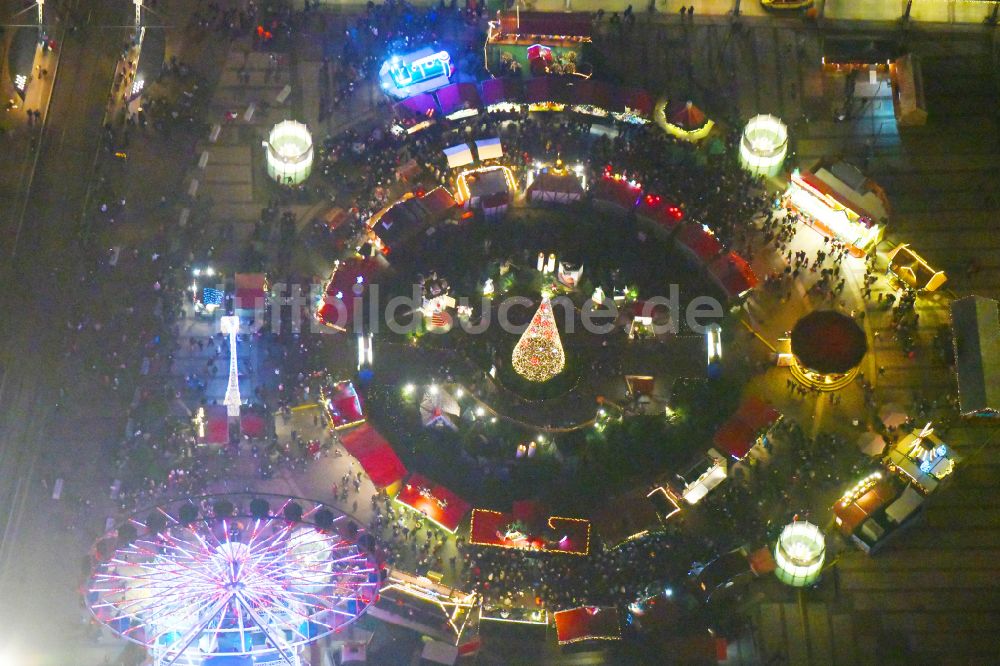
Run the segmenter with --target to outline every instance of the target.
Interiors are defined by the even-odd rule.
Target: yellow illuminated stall
[[[954,451],[938,438],[931,423],[927,423],[920,431],[915,430],[900,439],[892,448],[882,461],[889,471],[896,474],[903,480],[908,482],[925,495],[934,492],[952,473],[957,461]]]
[[[806,223],[820,233],[844,243],[853,256],[862,257],[873,251],[883,237],[888,214],[888,203],[883,191],[854,167],[844,162],[826,164],[821,162],[813,171],[793,170],[788,188],[783,196],[784,205],[803,214]]]
[[[909,245],[904,243],[897,246],[888,254],[889,264],[888,271],[901,282],[913,289],[931,292],[935,291],[943,285],[947,280],[945,273],[934,269],[918,254],[911,249]]]

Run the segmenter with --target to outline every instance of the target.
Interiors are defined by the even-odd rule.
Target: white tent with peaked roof
[[[460,408],[456,399],[448,392],[437,386],[430,386],[425,393],[420,403],[421,420],[425,427],[447,427],[457,431],[455,420],[460,414]]]

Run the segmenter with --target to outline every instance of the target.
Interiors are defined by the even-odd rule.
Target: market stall
[[[1000,417],[1000,316],[1000,305],[997,300],[979,296],[970,296],[953,301],[951,305],[952,333],[959,397],[960,412],[964,416],[983,416]]]
[[[724,252],[724,246],[709,228],[703,225],[689,224],[681,228],[676,237],[680,248],[700,266],[706,266]]]
[[[615,96],[615,111],[612,112],[612,116],[619,121],[634,124],[647,124],[653,116],[655,104],[653,98],[646,90],[638,88],[617,88]]]
[[[660,195],[647,193],[639,199],[636,211],[638,220],[646,224],[660,240],[667,241],[684,219],[684,212],[680,207]]]
[[[467,209],[489,207],[494,208],[509,201],[517,191],[516,180],[510,168],[502,165],[497,165],[467,170],[459,173],[456,181],[458,193],[457,201]]]
[[[481,601],[479,595],[444,585],[428,576],[419,576],[392,566],[386,573],[377,599],[368,610],[368,614],[383,621],[415,630],[424,635],[459,647],[459,654],[473,654],[480,646],[479,623]]]
[[[355,323],[355,316],[362,312],[362,305],[370,280],[382,267],[375,257],[353,257],[335,263],[334,268],[323,289],[323,295],[315,310],[315,317],[319,323],[341,332],[345,332]]]
[[[552,516],[544,519],[536,512],[524,510],[523,503],[515,502],[513,511],[509,513],[483,509],[474,509],[472,513],[469,542],[474,544],[521,550],[563,554],[584,555],[589,554],[591,526],[590,520]]]
[[[678,492],[670,491],[679,496],[690,505],[696,504],[712,490],[723,482],[728,476],[728,465],[726,457],[719,453],[715,448],[708,450],[706,454],[702,456],[684,472],[676,475],[685,484]]]
[[[602,176],[597,178],[591,189],[595,207],[621,213],[633,210],[637,204],[642,194],[642,188],[641,184],[622,175],[613,173],[607,168]]]
[[[482,106],[482,102],[476,85],[472,83],[453,83],[438,90],[434,93],[442,114],[447,118],[453,120],[477,115]]]
[[[724,292],[731,301],[735,301],[744,298],[760,281],[747,261],[733,251],[718,257],[708,265],[708,273],[710,277]]]
[[[557,640],[560,646],[583,641],[596,640],[621,640],[621,631],[617,608],[613,607],[582,606],[571,609],[558,611],[553,614],[556,626]]]
[[[916,521],[922,512],[924,497],[911,486],[902,482],[899,478],[876,471],[860,479],[833,507],[836,525],[841,533],[864,552],[874,555],[906,527]]]
[[[229,417],[226,405],[210,404],[199,407],[194,414],[193,423],[197,443],[205,445],[225,445],[229,443],[230,437]]]
[[[329,386],[325,386],[320,389],[320,402],[329,428],[334,431],[346,429],[364,423],[366,419],[362,400],[351,381],[336,382]]]
[[[882,239],[889,214],[888,201],[884,191],[853,166],[843,161],[833,162],[820,161],[811,171],[801,171],[797,169],[792,172],[789,186],[783,196],[785,205],[803,215],[807,224],[823,235],[834,238],[844,243],[853,256],[860,257],[870,254]]]
[[[390,445],[373,427],[367,424],[363,424],[342,437],[341,444],[359,463],[374,485],[378,488],[388,488],[394,486],[406,476],[407,470]]]
[[[489,79],[482,82],[480,96],[483,104],[487,111],[493,112],[504,111],[510,112],[519,110],[524,98],[523,82],[518,78],[501,78]]]
[[[429,227],[445,219],[450,215],[456,204],[450,193],[444,187],[438,187],[428,192],[421,190],[406,193],[400,199],[379,211],[369,219],[368,224],[376,247],[384,255],[399,251],[421,233],[426,232]]]
[[[929,292],[937,291],[947,280],[945,273],[934,269],[918,254],[908,244],[902,243],[892,249],[888,256],[888,273],[908,287],[917,290]]]
[[[884,458],[883,463],[889,472],[894,473],[925,495],[935,492],[951,475],[958,460],[955,452],[938,437],[930,422],[920,430],[914,430],[899,439]]]
[[[412,474],[395,497],[395,501],[401,505],[417,512],[441,528],[453,533],[456,531],[462,519],[469,511],[471,507],[466,501],[450,490],[418,474]]]
[[[427,46],[402,55],[394,55],[384,61],[379,71],[379,81],[386,94],[393,98],[403,100],[419,95],[429,93],[448,84],[454,69],[448,52]]]
[[[498,76],[537,76],[551,73],[587,75],[590,71],[580,61],[583,45],[592,41],[593,23],[590,14],[581,12],[565,13],[526,11],[518,9],[498,11],[496,19],[489,21],[485,49],[487,70]]]
[[[235,292],[233,305],[237,315],[243,317],[253,317],[255,312],[263,312],[266,303],[269,288],[267,278],[264,273],[236,273],[234,277]]]
[[[529,201],[536,202],[565,204],[582,199],[585,188],[585,180],[582,166],[571,168],[564,165],[560,159],[554,165],[538,166],[530,171],[528,175],[527,196]]]
[[[763,443],[771,431],[782,419],[781,413],[770,404],[754,396],[745,398],[735,413],[720,426],[714,435],[713,442],[716,449],[726,453],[736,461],[742,461],[754,447]]]

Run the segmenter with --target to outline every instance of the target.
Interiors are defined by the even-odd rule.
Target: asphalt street
[[[60,43],[59,68],[44,126],[36,140],[37,153],[29,149],[16,156],[33,163],[34,177],[5,192],[15,195],[4,203],[1,312],[0,444],[0,595],[0,624],[4,641],[24,641],[50,630],[66,635],[78,618],[75,590],[78,546],[69,549],[67,526],[54,515],[50,498],[54,481],[67,463],[81,473],[99,462],[93,443],[109,435],[98,428],[75,430],[70,437],[54,437],[53,432],[67,432],[56,424],[62,388],[75,393],[75,378],[67,379],[65,346],[66,314],[87,293],[75,279],[79,263],[80,221],[88,189],[92,186],[105,106],[111,87],[115,60],[125,33],[120,27],[128,17],[123,3],[94,3],[80,32],[63,41],[60,23],[54,32]]]

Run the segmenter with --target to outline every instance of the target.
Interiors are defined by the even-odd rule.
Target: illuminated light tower
[[[788,138],[787,128],[780,119],[769,115],[758,115],[748,121],[741,138],[739,156],[740,162],[744,169],[754,175],[771,177],[778,174],[783,166],[787,152]]]
[[[820,529],[814,524],[804,521],[798,521],[785,526],[775,547],[776,577],[783,582],[794,587],[804,587],[812,584],[819,578],[825,559],[825,538]]]
[[[275,124],[263,145],[266,151],[266,163],[268,175],[280,184],[292,185],[301,183],[307,179],[311,172],[314,151],[311,134],[305,124],[292,120],[286,120]]]
[[[224,316],[220,318],[221,332],[228,336],[230,353],[229,374],[228,383],[223,404],[227,406],[228,417],[235,418],[240,417],[241,396],[240,396],[237,351],[237,336],[239,329],[239,318],[235,316]]]
[[[514,348],[512,358],[513,368],[521,376],[530,381],[541,383],[551,379],[563,371],[565,364],[565,355],[557,328],[549,297],[543,297],[542,301],[531,321]]]

